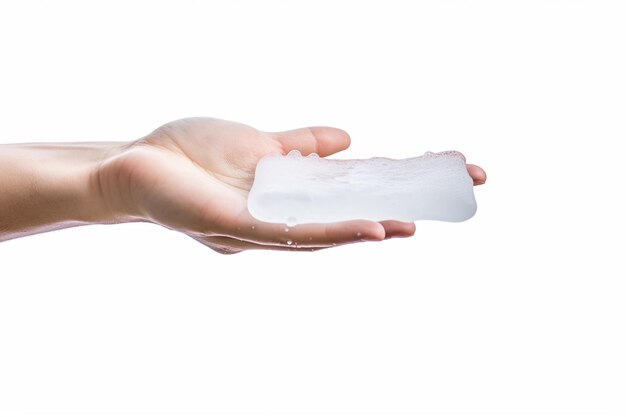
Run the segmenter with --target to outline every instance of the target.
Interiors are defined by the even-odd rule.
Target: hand
[[[365,241],[379,241],[387,238],[412,236],[415,231],[415,224],[389,220],[380,222],[357,220],[326,224],[306,224],[290,227],[280,224],[263,223],[252,217],[247,210],[247,197],[253,182],[256,165],[261,158],[272,153],[285,154],[295,148],[305,155],[314,152],[324,157],[346,149],[350,143],[349,136],[342,130],[326,127],[315,127],[275,133],[263,132],[242,124],[210,118],[190,118],[168,123],[141,139],[126,146],[116,155],[105,161],[98,170],[99,185],[102,196],[113,216],[122,221],[149,221],[183,232],[220,253],[227,254],[237,253],[247,249],[316,250],[343,244]],[[468,171],[478,185],[486,179],[484,170],[468,164]]]

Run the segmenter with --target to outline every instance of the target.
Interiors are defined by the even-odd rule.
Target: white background
[[[622,415],[626,414],[626,294],[623,143],[626,137],[626,6],[619,1],[313,1],[105,1],[17,1],[0,3],[0,142],[45,141],[131,140],[179,117],[205,115],[240,121],[268,131],[323,124],[343,128],[352,135],[352,147],[337,157],[408,156],[455,148],[488,171],[488,184],[476,189],[478,214],[463,224],[419,222],[415,238],[357,245],[314,253],[248,253],[224,257],[183,236],[149,224],[82,227],[0,243],[0,414],[69,414],[299,414]]]

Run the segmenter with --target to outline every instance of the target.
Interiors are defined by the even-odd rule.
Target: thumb
[[[311,127],[281,132],[272,133],[270,134],[282,147],[284,155],[292,150],[298,150],[305,156],[311,153],[316,153],[322,157],[330,155],[348,148],[350,144],[350,138],[346,131],[336,128],[319,126],[317,127]]]

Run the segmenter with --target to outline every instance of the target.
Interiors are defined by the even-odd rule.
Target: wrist
[[[134,156],[137,152],[136,147],[130,148],[135,142],[118,142],[109,144],[105,151],[97,161],[97,165],[90,168],[89,181],[89,193],[92,197],[92,201],[97,201],[99,206],[102,210],[101,217],[107,220],[100,223],[121,223],[145,220],[145,216],[135,203],[132,181],[135,169]]]
[[[103,168],[111,160],[119,157],[130,144],[126,142],[91,142],[85,143],[73,144],[66,148],[67,154],[60,159],[68,161],[71,169],[59,168],[57,179],[52,181],[59,187],[57,191],[62,195],[66,194],[75,205],[75,209],[70,211],[78,222],[100,224],[121,223],[129,221],[128,213],[110,200],[110,195],[103,191]]]

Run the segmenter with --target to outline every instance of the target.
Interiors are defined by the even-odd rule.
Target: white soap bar
[[[399,160],[384,158],[374,158],[363,160],[346,160],[324,159],[314,154],[304,157],[297,151],[292,151],[287,156],[272,155],[262,158],[257,164],[254,182],[248,198],[248,209],[253,217],[265,222],[285,223],[291,226],[300,223],[325,223],[356,219],[365,219],[378,221],[390,219],[405,221],[426,220],[438,220],[456,222],[470,219],[476,211],[476,203],[473,192],[473,181],[467,171],[463,155],[454,151],[435,153],[428,152],[422,156]]]

